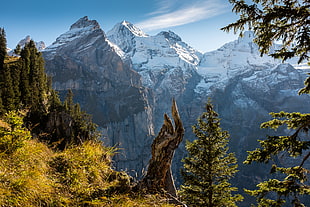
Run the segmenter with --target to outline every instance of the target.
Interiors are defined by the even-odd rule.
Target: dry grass
[[[102,146],[102,143],[96,142],[86,142],[79,146],[73,146],[62,151],[56,152],[51,149],[45,144],[33,139],[26,139],[22,136],[29,134],[22,126],[18,127],[18,132],[11,131],[12,126],[7,122],[1,119],[0,134],[0,142],[4,145],[10,146],[13,139],[7,139],[10,134],[14,135],[15,141],[19,140],[17,145],[9,151],[1,149],[7,149],[8,147],[1,148],[0,150],[0,206],[85,206],[131,207],[134,206],[149,207],[158,206],[168,207],[174,205],[168,205],[165,200],[156,195],[142,196],[131,192],[129,176],[125,173],[116,171],[111,168],[111,157],[114,153],[115,149]],[[12,117],[18,119],[16,114]]]

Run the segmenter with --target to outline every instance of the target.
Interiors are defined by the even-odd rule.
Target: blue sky
[[[234,21],[238,17],[231,12],[231,6],[227,0],[52,0],[15,0],[1,2],[0,23],[0,27],[4,27],[7,35],[8,47],[15,48],[18,41],[29,35],[36,41],[43,41],[49,46],[59,35],[67,31],[73,23],[82,17],[87,16],[91,19],[97,20],[105,32],[109,31],[117,23],[126,20],[134,24],[150,35],[154,35],[163,30],[171,30],[180,36],[186,43],[203,52],[217,49],[226,42],[233,40],[237,38],[233,33],[228,34],[220,30],[220,28]]]

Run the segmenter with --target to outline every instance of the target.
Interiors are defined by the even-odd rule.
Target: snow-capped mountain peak
[[[92,27],[94,29],[99,29],[100,27],[99,23],[95,20],[89,20],[87,16],[83,16],[85,17],[79,19],[78,21],[71,25],[70,30],[77,29],[85,28],[88,27]]]
[[[22,48],[33,39],[29,36],[31,35],[27,35],[25,38],[19,41],[18,45],[22,46],[20,47]],[[46,47],[44,42],[42,41],[38,41],[40,42],[35,42],[36,48],[40,51],[44,50]]]
[[[20,40],[18,44],[21,48],[24,48],[26,44],[30,42],[33,39],[29,36],[31,35],[27,35],[24,39]],[[35,42],[36,47],[38,50],[39,51],[43,51],[46,47],[44,42],[42,41],[38,41],[40,42]],[[13,52],[15,51],[11,49],[9,51],[8,49],[8,54],[12,56],[13,55],[17,55]]]
[[[131,23],[127,21],[124,20],[121,24],[122,25],[128,29],[133,34],[138,37],[148,37],[148,34],[145,33],[140,29]]]
[[[70,30],[61,35],[57,38],[55,42],[51,43],[53,44],[49,46],[44,50],[49,51],[54,51],[61,46],[73,41],[89,35],[94,32],[98,31],[103,34],[104,38],[105,36],[104,32],[101,29],[99,23],[95,20],[89,20],[87,16],[84,17],[79,19],[78,21],[71,25]]]
[[[160,37],[160,35],[164,36],[167,40],[172,40],[176,42],[182,41],[182,40],[178,35],[173,32],[169,30],[170,31],[163,31],[158,34]]]
[[[123,21],[123,22],[116,24],[111,30],[107,32],[108,39],[113,43],[123,50],[123,51],[131,56],[134,54],[134,49],[136,45],[136,38],[145,38],[149,36],[146,34],[141,30],[129,22],[127,21]]]

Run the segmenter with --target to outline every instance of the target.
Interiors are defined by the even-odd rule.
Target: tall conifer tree
[[[190,206],[218,207],[227,206],[236,206],[236,202],[244,200],[240,194],[233,195],[232,192],[238,189],[230,185],[229,181],[237,171],[236,159],[233,153],[228,153],[228,149],[227,145],[229,140],[229,135],[227,131],[223,131],[220,127],[220,121],[217,113],[213,110],[213,106],[210,101],[206,105],[206,111],[200,117],[197,124],[193,127],[193,131],[197,139],[192,142],[187,141],[186,146],[189,156],[183,159],[184,165],[184,170],[181,171],[185,183],[181,187],[181,195],[183,200]]]
[[[13,86],[13,82],[9,65],[7,64],[5,64],[3,69],[4,81],[5,82],[1,83],[1,92],[4,109],[7,111],[10,111],[15,109],[15,95]]]
[[[30,62],[30,52],[28,47],[26,46],[22,49],[21,53],[21,57],[20,59],[21,63],[20,80],[21,102],[22,103],[24,107],[28,107],[30,103],[31,97],[31,91],[29,81]]]
[[[294,162],[285,167],[277,162],[272,166],[271,173],[278,175],[277,179],[270,179],[257,184],[258,190],[246,190],[247,193],[256,197],[258,202],[258,206],[273,206],[277,207],[287,205],[288,201],[293,206],[305,206],[299,198],[304,195],[310,195],[310,186],[307,182],[309,170],[304,164],[309,161],[310,153],[310,143],[308,133],[310,126],[310,114],[292,113],[282,112],[276,113],[270,113],[273,119],[260,125],[264,128],[276,129],[286,125],[288,134],[273,136],[269,136],[264,140],[259,140],[260,148],[250,151],[245,163],[250,164],[254,162],[267,163],[276,157],[285,154],[297,158],[301,158],[299,162]],[[268,54],[275,41],[282,41],[281,47],[270,55],[276,58],[281,58],[284,60],[294,57],[299,57],[299,62],[309,62],[310,42],[310,5],[309,0],[254,0],[250,1],[238,0],[228,0],[233,6],[233,11],[240,15],[237,21],[228,25],[222,29],[226,31],[234,30],[234,32],[240,31],[242,33],[247,26],[255,32],[256,36],[254,40],[258,45],[262,54]],[[305,80],[305,87],[299,91],[299,94],[310,94],[310,76]]]
[[[4,74],[8,71],[5,71],[5,64],[4,64],[6,56],[7,56],[7,46],[5,30],[2,28],[0,28],[0,96],[1,94],[0,100],[1,98],[0,105],[0,112],[4,112],[5,110],[5,105],[4,107],[5,102],[6,101],[2,99],[3,95],[7,95],[5,88],[6,74]]]
[[[6,37],[5,30],[2,28],[0,28],[0,69],[3,69],[4,61],[7,54],[7,50]]]

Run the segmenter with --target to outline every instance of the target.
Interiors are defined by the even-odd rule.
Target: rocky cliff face
[[[153,134],[152,111],[150,104],[152,97],[148,90],[141,85],[141,78],[139,74],[131,69],[131,65],[123,61],[115,49],[108,41],[105,34],[102,30],[97,22],[84,17],[79,20],[71,26],[70,30],[58,37],[54,43],[46,49],[43,53],[46,63],[47,72],[53,77],[53,87],[63,95],[68,89],[72,89],[76,100],[84,110],[93,115],[94,122],[98,124],[106,137],[107,135],[106,143],[112,146],[116,146],[123,149],[116,157],[117,161],[116,165],[120,169],[135,169],[138,162],[142,166],[147,159],[149,155],[144,152],[145,146],[151,143]],[[135,141],[132,139],[140,139]]]
[[[268,56],[261,57],[257,45],[253,43],[254,33],[246,32],[243,37],[224,45],[216,51],[201,54],[186,44],[174,32],[162,32],[155,36],[137,35],[127,27],[128,24],[118,24],[108,33],[108,38],[117,45],[131,58],[133,67],[142,77],[142,82],[144,86],[152,89],[155,97],[154,120],[157,132],[162,119],[161,114],[169,110],[167,107],[171,98],[175,97],[179,106],[179,110],[186,130],[185,139],[195,139],[191,131],[191,127],[202,112],[208,97],[212,97],[213,103],[221,118],[222,128],[229,131],[231,135],[230,149],[236,153],[240,163],[240,171],[235,181],[237,186],[243,187],[260,179],[268,174],[266,170],[256,166],[250,167],[243,166],[242,162],[247,155],[246,151],[254,149],[257,145],[257,139],[263,139],[270,132],[259,129],[260,123],[270,119],[268,113],[272,111],[278,112],[282,110],[308,112],[307,106],[310,100],[308,96],[298,96],[297,91],[303,87],[306,71],[302,70],[297,70],[288,63],[282,64]],[[181,159],[186,153],[183,143],[177,151],[173,168],[176,173],[181,166]],[[277,133],[285,133],[283,130]]]
[[[61,36],[50,46],[44,52],[48,72],[53,75],[54,88],[61,91],[73,89],[76,99],[86,111],[92,114],[106,136],[106,143],[112,146],[119,144],[124,149],[115,159],[116,167],[139,172],[145,167],[150,156],[150,146],[154,133],[159,131],[163,121],[163,114],[170,111],[170,106],[172,98],[176,99],[185,130],[184,139],[191,140],[195,138],[191,131],[191,127],[202,112],[207,99],[211,97],[216,110],[220,115],[223,129],[228,130],[231,135],[230,149],[236,153],[240,163],[240,171],[237,176],[235,182],[240,189],[249,183],[253,183],[267,175],[266,169],[259,166],[246,167],[242,165],[248,151],[257,147],[257,139],[263,139],[271,131],[264,131],[259,128],[261,122],[269,120],[268,112],[285,110],[290,112],[294,111],[307,112],[310,99],[307,95],[298,96],[297,91],[301,88],[306,77],[306,71],[296,69],[288,63],[283,64],[267,56],[260,57],[257,46],[252,41],[254,33],[248,32],[243,37],[226,44],[217,50],[202,54],[182,41],[181,37],[170,31],[160,33],[154,36],[149,36],[128,22],[119,23],[105,35],[96,21],[91,21],[84,17],[71,26],[70,30]],[[179,179],[178,171],[182,165],[180,161],[186,152],[182,142],[175,155],[173,171]],[[289,133],[280,130],[276,133]]]

